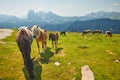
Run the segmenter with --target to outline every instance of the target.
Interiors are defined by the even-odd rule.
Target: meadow
[[[51,41],[47,40],[47,47],[45,55],[44,53],[38,54],[37,49],[37,45],[35,41],[35,39],[33,42],[31,47],[32,47],[31,57],[35,57],[34,64],[34,69],[35,79],[31,79],[34,80],[81,80],[81,67],[85,65],[89,65],[89,66],[93,72],[95,77],[95,80],[120,80],[120,34],[113,34],[113,37],[105,37],[105,34],[103,34],[97,35],[99,34],[91,35],[81,36],[81,33],[73,32],[68,32],[67,31],[66,36],[60,36],[59,39],[58,49],[56,50],[52,48],[52,46]],[[14,30],[14,31],[11,36],[1,40],[0,41],[4,42],[5,43],[0,43],[0,80],[31,80],[29,77],[28,73],[25,68],[23,64],[23,61],[22,56],[19,50],[15,41],[15,37],[17,30]],[[58,66],[57,66],[53,63],[58,62],[61,64]],[[42,47],[41,50],[42,52]]]

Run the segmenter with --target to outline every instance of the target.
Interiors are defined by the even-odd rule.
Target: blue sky
[[[54,12],[54,13],[59,15],[62,16],[82,16],[88,14],[92,12],[103,11],[107,11],[112,12],[110,11],[120,12],[120,0],[0,0],[0,14],[14,15],[19,17],[22,16],[26,16],[28,11],[31,9],[35,10],[36,12],[41,11],[47,12],[50,11]]]

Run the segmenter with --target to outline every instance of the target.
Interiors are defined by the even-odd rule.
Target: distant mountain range
[[[67,22],[82,21],[93,20],[94,19],[98,19],[107,18],[120,20],[120,12],[107,12],[101,11],[94,13],[89,14],[84,16],[77,16],[65,17],[57,15],[50,11],[46,13],[41,11],[40,11],[37,13],[36,13],[32,10],[31,9],[28,13],[27,19],[36,20],[40,20],[47,23],[53,23],[54,24]]]
[[[112,32],[115,33],[120,33],[120,20],[113,20],[111,19],[105,18],[103,19],[97,19],[86,21],[76,21],[72,23],[72,24],[68,26],[66,30],[68,31],[72,31],[75,32],[73,31],[82,32],[82,31],[87,29],[94,30],[103,30],[104,34],[105,32],[105,31],[109,30],[109,32],[112,28]]]
[[[26,19],[19,18],[15,16],[4,15],[0,15],[0,28],[17,28],[21,26],[29,26],[30,28],[34,25],[39,25],[43,28],[48,29],[46,30],[59,31],[82,31],[86,29],[90,29],[94,30],[95,29],[110,30],[112,28],[115,34],[116,33],[120,33],[120,12],[107,12],[101,11],[94,13],[88,14],[84,16],[72,16],[70,17],[60,16],[50,11],[48,12],[44,12],[40,11],[38,12],[34,12],[34,10],[29,10],[28,14]]]

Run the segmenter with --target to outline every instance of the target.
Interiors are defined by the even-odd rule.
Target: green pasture
[[[58,49],[56,50],[52,48],[51,41],[47,40],[47,47],[45,55],[44,53],[38,54],[37,47],[35,40],[33,42],[31,47],[32,47],[31,57],[35,57],[34,64],[34,69],[35,79],[31,79],[34,80],[81,80],[81,67],[84,65],[89,65],[90,69],[94,72],[95,80],[120,80],[120,34],[113,34],[113,37],[105,37],[105,34],[103,34],[97,35],[99,34],[91,35],[81,36],[81,33],[72,32],[68,32],[67,31],[66,36],[60,36],[59,39]],[[29,77],[28,73],[25,68],[23,64],[23,61],[22,56],[16,44],[15,39],[16,31],[15,29],[11,36],[8,37],[4,39],[0,40],[0,80],[31,80]],[[61,64],[58,66],[57,66],[53,63],[58,62]],[[41,47],[41,51],[42,53],[42,49]]]

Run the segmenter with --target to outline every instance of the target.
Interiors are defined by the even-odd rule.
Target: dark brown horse
[[[34,64],[33,66],[33,62],[30,55],[31,53],[31,45],[33,40],[31,31],[29,30],[27,29],[29,28],[23,28],[19,30],[18,31],[16,35],[16,42],[18,46],[20,51],[21,51],[24,62],[25,67],[27,70],[31,78],[34,78],[33,70]]]
[[[55,48],[57,48],[59,35],[57,34],[59,33],[50,33],[49,36],[49,40],[53,41],[52,42],[52,45],[53,49],[55,45]]]
[[[32,28],[33,35],[36,40],[38,48],[38,53],[40,53],[40,49],[39,42],[43,42],[42,43],[43,52],[45,52],[47,40],[47,31],[43,29],[39,28],[41,27],[37,25],[34,25]]]
[[[110,31],[106,31],[106,37],[112,37],[112,32]]]
[[[60,34],[60,35],[64,35],[65,37],[66,33],[65,31],[61,31]]]
[[[92,34],[100,34],[104,31],[100,30],[94,30],[93,29]]]

